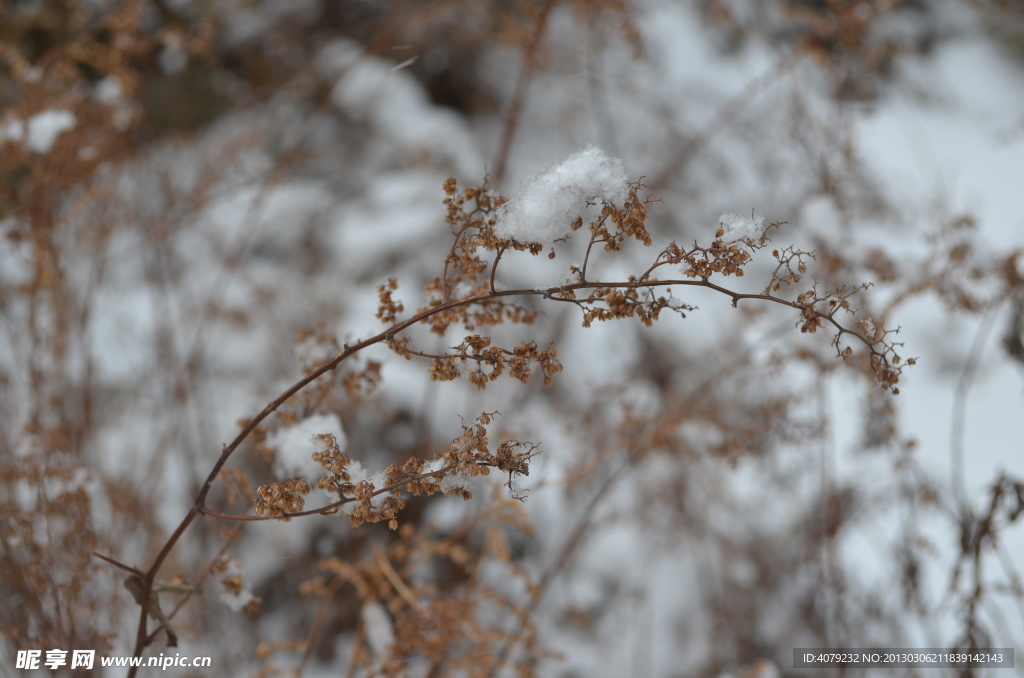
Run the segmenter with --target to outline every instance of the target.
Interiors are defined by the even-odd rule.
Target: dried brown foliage
[[[497,210],[509,200],[499,193],[532,81],[552,64],[547,37],[553,20],[571,18],[592,38],[612,32],[637,54],[644,50],[630,3],[613,0],[414,3],[400,0],[379,4],[339,2],[317,27],[281,21],[266,40],[295,46],[279,59],[265,58],[259,44],[215,41],[231,10],[217,2],[208,10],[131,1],[91,14],[84,4],[43,2],[41,11],[7,19],[10,2],[0,4],[0,216],[5,242],[24,262],[25,276],[0,288],[0,313],[12,340],[2,377],[5,431],[0,443],[0,632],[13,650],[52,647],[110,649],[130,631],[135,656],[202,634],[234,633],[217,627],[209,600],[224,595],[254,618],[288,609],[300,633],[254,642],[260,675],[296,674],[343,641],[347,675],[535,675],[560,650],[545,639],[538,618],[553,586],[606,517],[600,512],[624,477],[635,471],[646,499],[636,511],[646,522],[697,535],[756,570],[752,579],[724,572],[725,588],[709,601],[717,640],[701,675],[714,675],[762,657],[753,602],[797,588],[794,626],[814,630],[829,621],[816,606],[818,590],[843,591],[843,574],[833,561],[839,536],[871,499],[861,488],[825,483],[789,545],[727,535],[712,514],[721,472],[785,446],[811,446],[824,439],[825,419],[804,414],[814,397],[782,387],[784,370],[802,364],[818,378],[846,365],[870,384],[865,448],[888,448],[911,511],[937,510],[958,525],[962,536],[949,587],[963,613],[965,646],[990,642],[978,607],[990,592],[981,570],[1024,507],[1021,482],[1003,475],[990,485],[988,506],[978,516],[961,492],[947,499],[919,471],[892,402],[908,359],[896,337],[900,307],[931,293],[957,313],[985,315],[1008,300],[1016,311],[1003,342],[1008,354],[1023,363],[1024,287],[1016,253],[987,254],[974,245],[972,218],[958,215],[940,223],[922,254],[844,251],[823,239],[810,252],[790,243],[782,221],[738,241],[710,231],[686,245],[666,239],[651,223],[663,210],[654,199],[668,191],[705,137],[693,136],[648,188],[637,178],[623,204],[595,204],[545,256],[553,260],[573,249],[579,260],[539,287],[498,287],[499,274],[545,252],[546,244],[498,237]],[[167,530],[156,498],[173,466],[168,454],[201,407],[204,388],[222,375],[202,357],[203,334],[178,347],[170,302],[159,316],[149,365],[117,388],[96,380],[91,327],[104,281],[117,274],[121,239],[146,253],[145,277],[168,297],[182,269],[170,241],[191,228],[224,176],[245,176],[246,151],[267,141],[257,135],[238,137],[204,173],[184,181],[171,168],[142,187],[146,200],[124,193],[112,177],[177,129],[202,128],[227,107],[248,105],[294,83],[313,118],[331,84],[303,81],[316,35],[356,38],[370,55],[397,49],[444,55],[446,67],[409,66],[435,101],[463,112],[497,109],[497,95],[471,70],[475,58],[496,44],[513,49],[521,69],[502,116],[493,174],[481,185],[462,189],[450,178],[438,190],[437,221],[448,224],[451,240],[423,280],[376,270],[378,332],[358,341],[340,337],[325,322],[298,335],[293,383],[245,418],[214,460],[203,449],[194,453],[202,472],[174,490],[190,494],[184,515]],[[389,446],[384,464],[330,432],[317,430],[310,459],[322,468],[317,478],[284,474],[275,441],[316,415],[341,415],[354,428],[400,429],[377,397],[386,380],[379,347],[417,364],[433,383],[464,379],[481,392],[505,377],[557,393],[565,357],[543,315],[570,308],[582,325],[633,319],[646,328],[697,309],[672,295],[672,288],[722,296],[749,319],[777,306],[792,324],[763,361],[738,344],[724,344],[722,364],[685,355],[648,334],[634,382],[654,388],[656,405],[622,405],[614,388],[562,410],[582,450],[562,479],[574,510],[555,519],[566,527],[541,567],[524,556],[535,537],[520,485],[543,448],[498,428],[498,412],[483,412],[453,432],[431,432],[422,417],[410,444]],[[922,3],[772,2],[760,24],[718,0],[699,3],[714,26],[735,40],[762,28],[787,46],[778,71],[805,54],[820,63],[840,100],[876,97],[894,60],[928,37],[889,34],[888,20]],[[347,516],[346,536],[329,549],[298,553],[269,592],[253,595],[236,558],[244,524]],[[109,470],[106,434],[155,391],[160,434],[129,436],[145,469],[125,457]],[[216,294],[188,309],[202,327],[256,325],[271,289],[239,308]],[[246,90],[204,91],[196,110],[164,118],[163,98],[229,71]],[[42,153],[21,142],[32,117],[59,108],[77,122]],[[480,510],[456,529],[434,529],[423,516],[440,494],[479,502]],[[923,539],[909,523],[900,562],[908,608],[918,603]],[[586,637],[615,604],[555,604],[557,618]],[[304,141],[275,152],[276,164],[253,184],[263,192],[304,160]],[[211,239],[224,284],[253,252]],[[850,625],[889,620],[868,601],[844,617]],[[167,75],[157,65],[166,54],[185,59],[181,75]],[[712,136],[736,116],[728,105],[703,135]],[[281,384],[284,367],[246,364]],[[302,264],[317,268],[317,244],[310,242]],[[961,406],[977,361],[963,369]],[[129,571],[129,600],[112,565]],[[812,584],[786,579],[806,567]],[[829,640],[863,639],[849,628]],[[537,392],[521,388],[509,407]],[[1019,581],[1002,593],[1021,599]],[[216,592],[197,588],[212,576]],[[783,481],[765,491],[790,492]]]

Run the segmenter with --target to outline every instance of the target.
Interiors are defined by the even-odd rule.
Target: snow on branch
[[[621,159],[609,157],[600,149],[591,145],[570,155],[567,159],[532,176],[524,182],[512,199],[498,210],[494,232],[499,238],[548,245],[570,233],[570,225],[581,218],[583,209],[594,200],[622,207],[628,196],[628,180]]]

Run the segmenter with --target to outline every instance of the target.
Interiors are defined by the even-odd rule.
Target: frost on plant
[[[261,600],[253,594],[250,584],[243,571],[241,561],[224,558],[216,563],[215,569],[220,572],[219,581],[221,586],[220,601],[235,613],[245,610],[253,614],[258,610]]]
[[[311,458],[311,453],[323,450],[313,449],[321,444],[318,437],[325,433],[332,436],[337,446],[343,451],[346,446],[346,437],[339,418],[334,414],[315,414],[291,426],[281,428],[268,435],[265,443],[275,452],[274,468],[279,477],[295,477],[312,478],[322,470]]]
[[[566,160],[530,177],[510,200],[497,211],[494,232],[499,238],[514,240],[524,243],[538,243],[547,246],[569,234],[571,225],[584,214],[584,209],[589,202],[597,201],[604,204],[622,206],[628,197],[628,179],[621,160],[609,157],[599,148],[589,146],[583,150],[572,154]]]
[[[764,231],[763,227],[764,217],[755,217],[752,213],[748,218],[737,214],[723,213],[719,220],[720,239],[726,244],[758,240]]]
[[[29,149],[38,153],[47,153],[55,141],[61,134],[74,128],[76,123],[76,118],[70,111],[53,109],[45,111],[30,118],[27,124],[27,136],[25,142]]]

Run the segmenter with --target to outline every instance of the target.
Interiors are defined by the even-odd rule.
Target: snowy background
[[[502,380],[480,391],[466,381],[430,382],[427,362],[371,346],[358,359],[381,361],[381,384],[373,395],[299,404],[270,424],[262,449],[243,445],[230,465],[259,485],[274,477],[318,478],[310,436],[331,432],[368,478],[408,456],[436,457],[482,412],[501,411],[493,432],[542,444],[523,486],[522,529],[503,528],[510,561],[485,561],[474,576],[521,605],[528,599],[508,562],[546,584],[533,615],[545,651],[525,664],[538,676],[789,676],[793,647],[949,647],[964,643],[1024,649],[1024,537],[1009,497],[976,573],[968,551],[999,474],[1024,479],[1024,281],[1024,214],[1019,205],[1024,163],[1024,13],[1013,3],[739,0],[532,3],[264,2],[140,3],[132,21],[143,45],[123,60],[91,61],[90,44],[117,45],[100,27],[120,6],[83,2],[72,20],[46,3],[0,3],[0,27],[11,48],[0,96],[2,350],[4,567],[43,574],[0,584],[3,634],[0,665],[12,667],[16,650],[103,636],[114,653],[131,653],[138,615],[113,569],[87,555],[93,549],[145,568],[184,515],[225,442],[313,363],[380,331],[377,287],[395,275],[407,313],[427,304],[422,287],[440,274],[450,243],[441,183],[483,184],[513,200],[498,213],[498,235],[539,241],[558,257],[506,252],[495,280],[499,289],[554,287],[582,260],[584,241],[568,225],[597,211],[587,200],[622,204],[626,182],[644,178],[653,247],[594,254],[591,276],[612,281],[643,272],[668,242],[709,244],[720,224],[734,240],[759,223],[780,223],[771,244],[817,251],[808,274],[823,287],[874,283],[851,300],[859,319],[899,329],[907,367],[895,398],[836,355],[826,333],[800,334],[794,311],[678,286],[675,297],[698,308],[683,318],[666,312],[650,329],[627,319],[582,328],[578,309],[538,301],[535,325],[483,328],[503,345],[554,341],[564,370],[550,387]],[[264,666],[259,643],[307,637],[318,603],[297,593],[325,557],[357,562],[395,538],[384,523],[352,529],[343,517],[315,516],[286,522],[250,523],[228,551],[248,585],[240,603],[212,582],[176,616],[183,653],[213,656],[214,675],[256,675]],[[275,645],[274,665],[326,677],[349,669],[353,645],[366,643],[374,660],[356,674],[368,675],[388,652],[397,612],[347,586],[333,600],[310,655]],[[491,536],[463,528],[508,498],[497,474],[474,482],[472,501],[442,496],[412,502],[400,519],[477,549]],[[192,526],[159,575],[193,581],[224,544],[225,522],[205,517]],[[453,595],[463,581],[437,565],[411,579],[419,595]],[[454,327],[442,338],[414,327],[413,346],[437,354],[472,333]],[[772,271],[764,251],[730,289],[760,292]],[[71,84],[51,85],[65,56],[93,69]],[[75,492],[85,497],[79,524],[62,518]],[[259,617],[240,612],[251,594],[263,599]],[[984,585],[974,618],[967,615],[976,580]],[[426,675],[430,665],[412,658],[409,675]],[[504,609],[488,622],[515,627]],[[314,489],[307,508],[330,501]]]

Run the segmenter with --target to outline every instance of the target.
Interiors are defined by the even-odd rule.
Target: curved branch
[[[225,514],[201,507],[199,513],[212,517],[242,522],[253,522],[273,520],[279,520],[314,515],[325,515],[345,504],[362,501],[356,498],[343,498],[343,499],[328,505],[315,509],[292,513],[284,513],[272,516],[251,516],[243,514]],[[426,473],[409,476],[397,482],[374,491],[371,496],[389,493],[406,485],[411,482],[430,477],[439,476],[456,467],[458,464],[452,464],[438,470]],[[481,466],[490,465],[481,463]]]
[[[451,309],[504,297],[521,296],[540,296],[561,301],[555,295],[586,289],[627,288],[631,289],[676,286],[705,287],[730,297],[734,307],[743,299],[768,301],[799,310],[806,316],[818,317],[831,323],[839,332],[853,335],[869,348],[875,356],[885,357],[873,348],[876,342],[842,325],[830,314],[817,312],[812,305],[790,301],[767,294],[738,293],[703,279],[637,280],[613,282],[580,282],[544,288],[494,291],[458,300],[448,301],[420,312],[367,339],[350,346],[346,344],[342,352],[292,385],[250,420],[229,444],[224,447],[188,512],[160,550],[144,576],[145,595],[140,614],[134,656],[140,656],[147,643],[146,622],[149,596],[158,571],[174,547],[199,514],[241,521],[253,521],[269,519],[268,517],[235,516],[213,512],[205,507],[205,501],[212,486],[226,462],[248,436],[266,419],[293,396],[320,377],[334,370],[349,357],[370,346],[383,342],[390,342],[402,331],[435,315]],[[281,516],[288,517],[321,514],[354,500],[347,499],[318,509]],[[393,490],[416,479],[411,477],[395,485],[379,490],[374,495]],[[136,673],[134,666],[129,673],[129,678]],[[424,475],[436,475],[444,470]]]

